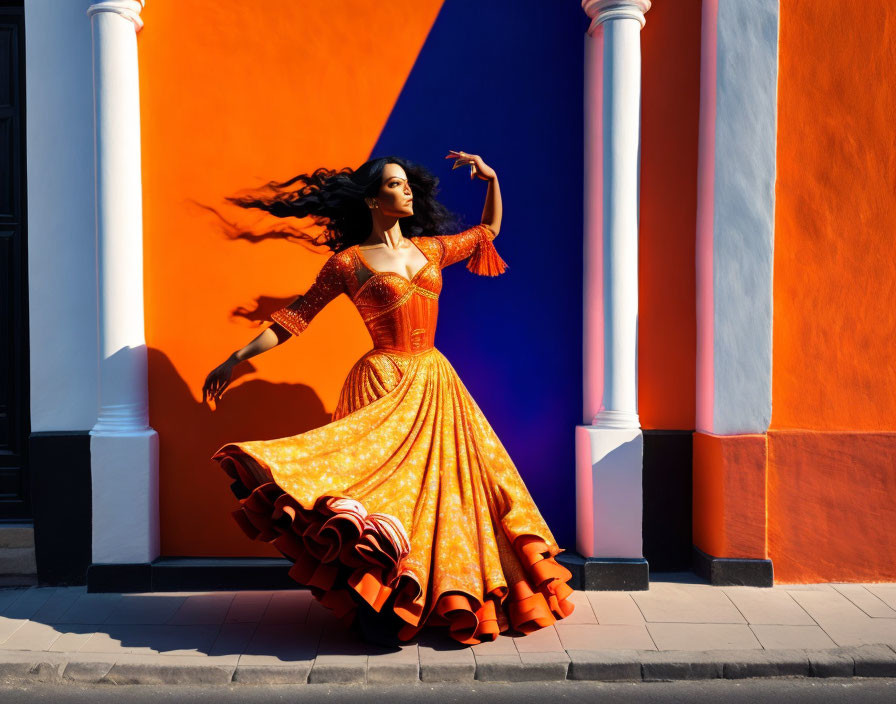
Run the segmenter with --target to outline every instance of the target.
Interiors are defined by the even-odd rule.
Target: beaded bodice
[[[414,237],[409,238],[425,257],[427,262],[409,278],[393,271],[378,271],[369,265],[358,244],[329,256],[310,288],[289,305],[274,312],[271,319],[295,335],[300,334],[323,307],[341,293],[348,295],[358,310],[373,340],[374,348],[415,354],[433,347],[442,279],[441,268],[473,256],[469,268],[479,274],[494,275],[503,272],[505,265],[490,244],[496,234],[486,225],[478,225],[458,234]]]

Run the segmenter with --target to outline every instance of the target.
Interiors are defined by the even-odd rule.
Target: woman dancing
[[[572,613],[570,572],[554,560],[560,550],[510,457],[449,361],[433,344],[443,268],[466,259],[472,272],[495,277],[507,268],[492,244],[500,229],[502,205],[496,172],[477,155],[452,150],[453,168],[470,164],[470,175],[489,182],[481,224],[453,235],[456,219],[435,199],[438,181],[425,168],[396,157],[375,158],[355,170],[321,170],[269,185],[274,195],[229,199],[242,207],[261,209],[280,217],[311,217],[327,227],[315,242],[333,250],[308,291],[270,316],[275,323],[207,375],[202,398],[220,398],[237,364],[303,332],[317,313],[342,292],[354,302],[375,345],[349,370],[330,424],[290,437],[226,443],[212,456],[234,481],[230,487],[241,504],[233,515],[249,537],[271,543],[294,564],[288,574],[339,616],[357,624],[366,639],[394,644],[411,639],[425,626],[447,626],[452,637],[465,645],[491,640],[510,628],[525,635]]]

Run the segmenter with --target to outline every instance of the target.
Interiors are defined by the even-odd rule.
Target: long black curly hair
[[[346,167],[338,171],[321,167],[310,173],[302,173],[282,182],[270,181],[261,188],[271,193],[225,198],[240,207],[260,209],[280,218],[311,218],[325,229],[316,236],[290,227],[265,233],[265,236],[304,240],[314,245],[324,245],[336,253],[369,238],[372,226],[372,216],[364,199],[379,194],[384,166],[389,163],[399,164],[406,173],[414,197],[414,214],[400,220],[404,237],[446,234],[462,229],[461,219],[436,200],[439,180],[425,167],[394,155],[369,160],[355,170]]]

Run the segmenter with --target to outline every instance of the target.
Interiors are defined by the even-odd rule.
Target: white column
[[[147,353],[144,336],[141,156],[138,67],[136,32],[142,27],[141,12],[145,0],[105,0],[88,6],[92,29],[94,89],[99,347],[99,418],[90,432],[93,510],[93,563],[146,563],[159,555],[158,468],[158,434],[148,426]]]
[[[577,551],[585,557],[618,558],[642,558],[642,499],[641,486],[643,443],[637,409],[638,233],[641,56],[640,34],[650,0],[582,0],[583,9],[593,19],[585,39],[585,163],[584,304],[584,423],[576,428]]]

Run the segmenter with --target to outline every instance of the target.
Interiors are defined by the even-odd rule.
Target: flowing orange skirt
[[[270,542],[294,564],[288,574],[339,616],[351,621],[363,601],[378,613],[384,606],[394,612],[398,640],[409,640],[425,625],[448,626],[451,637],[468,645],[491,639],[511,627],[524,634],[549,625],[572,613],[570,572],[554,560],[560,550],[509,456],[448,360],[435,347],[418,353],[371,350],[352,366],[331,423],[291,437],[224,444],[213,456],[234,480],[231,487],[241,504],[233,515],[250,538]]]

